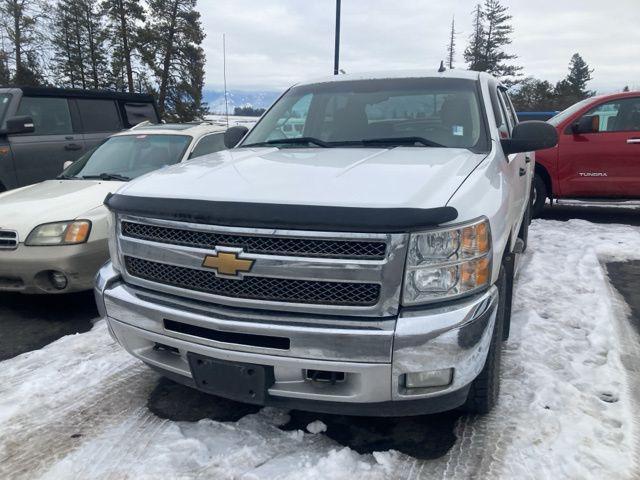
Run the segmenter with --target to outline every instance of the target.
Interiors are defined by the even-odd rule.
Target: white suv
[[[68,166],[58,178],[0,194],[0,291],[15,291],[25,293],[61,293],[92,289],[95,273],[108,258],[107,233],[107,210],[103,205],[104,198],[129,180],[161,168],[223,149],[224,127],[204,123],[200,124],[145,124],[112,136]]]

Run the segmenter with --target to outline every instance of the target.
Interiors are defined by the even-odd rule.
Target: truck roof
[[[375,71],[371,72],[353,73],[328,76],[312,79],[299,83],[298,85],[347,81],[409,78],[439,78],[460,79],[477,80],[482,76],[489,75],[485,73],[467,70],[451,69],[443,72],[439,72],[435,69],[418,69],[416,70]]]

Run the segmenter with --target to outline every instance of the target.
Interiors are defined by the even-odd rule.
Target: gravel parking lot
[[[640,464],[637,425],[628,413],[637,411],[637,382],[640,360],[637,338],[623,333],[628,326],[640,327],[640,263],[637,251],[640,229],[618,225],[599,225],[581,220],[557,222],[562,210],[555,207],[532,225],[530,250],[522,266],[517,288],[512,337],[505,347],[502,397],[497,410],[485,417],[468,417],[455,412],[413,418],[387,419],[336,416],[263,409],[213,397],[163,379],[123,352],[108,336],[102,321],[92,328],[97,313],[90,294],[51,298],[0,295],[0,424],[0,478],[13,478],[318,478],[633,478]],[[610,218],[635,226],[640,213],[610,209]],[[606,291],[612,287],[626,302],[619,310]],[[607,219],[600,209],[592,219],[599,223]],[[587,247],[585,231],[591,233],[591,248]],[[557,265],[558,256],[564,256],[566,266]]]

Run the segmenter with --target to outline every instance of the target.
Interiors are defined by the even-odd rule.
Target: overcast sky
[[[228,88],[244,90],[281,90],[298,81],[332,73],[335,12],[335,0],[200,0],[199,5],[207,37],[204,46],[207,57],[206,82],[208,88],[220,89],[222,85],[222,32],[226,33]],[[602,93],[621,90],[626,84],[640,91],[640,0],[582,0],[569,2],[558,0],[503,0],[513,16],[514,36],[509,51],[518,55],[517,62],[524,67],[525,74],[555,82],[565,76],[570,56],[577,51],[595,69],[590,87]],[[357,72],[390,69],[437,68],[439,61],[445,57],[451,19],[455,14],[458,48],[456,60],[458,68],[464,68],[462,54],[471,30],[471,13],[476,2],[469,0],[342,0],[341,68],[349,72]]]

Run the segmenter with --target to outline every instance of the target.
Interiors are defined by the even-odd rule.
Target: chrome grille
[[[241,280],[220,278],[210,271],[177,266],[125,256],[125,266],[130,275],[151,281],[181,288],[230,297],[307,304],[366,306],[376,304],[380,293],[380,285],[367,283],[337,282],[246,276]]]
[[[174,228],[123,221],[121,225],[122,236],[150,241],[191,247],[212,249],[219,246],[224,246],[242,248],[245,253],[285,256],[341,258],[384,259],[386,251],[386,242],[382,241],[337,240],[333,239],[302,238],[267,236],[253,236],[224,233],[218,233],[195,230]]]
[[[398,313],[408,234],[399,234],[289,230],[215,225],[150,218],[131,215],[121,215],[117,213],[116,229],[118,257],[124,281],[133,286],[170,295],[232,307],[311,314],[362,317],[389,317]],[[241,259],[253,261],[250,271],[240,274],[241,279],[222,275],[215,269],[203,268],[204,258],[221,252],[232,253]]]
[[[17,232],[10,230],[0,230],[0,249],[16,249],[18,246],[18,237]]]

